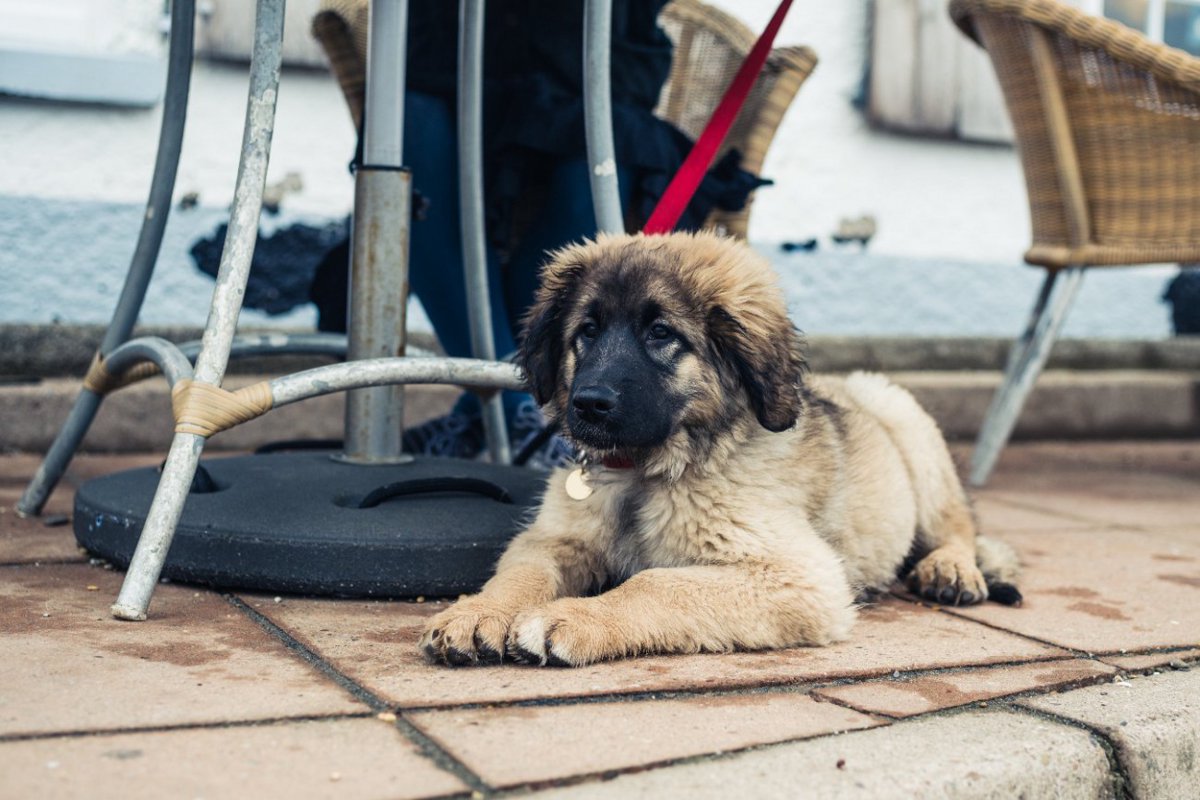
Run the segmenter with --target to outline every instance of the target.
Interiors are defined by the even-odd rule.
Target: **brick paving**
[[[802,785],[814,796],[984,795],[987,791],[1075,796],[1124,791],[1134,796],[1200,796],[1200,766],[1194,756],[1200,689],[1200,652],[1200,444],[1192,442],[1021,444],[1008,448],[990,488],[973,493],[984,530],[1015,545],[1025,563],[1023,608],[933,609],[900,591],[864,612],[851,640],[825,649],[637,659],[566,671],[510,666],[455,670],[426,666],[414,650],[419,628],[440,602],[345,601],[218,592],[181,585],[160,586],[147,623],[118,623],[107,615],[121,576],[77,551],[69,524],[46,525],[70,511],[73,488],[94,475],[160,461],[159,454],[79,457],[41,520],[19,520],[12,507],[39,459],[17,453],[0,460],[0,797],[461,797],[533,791],[568,797],[792,795]]]

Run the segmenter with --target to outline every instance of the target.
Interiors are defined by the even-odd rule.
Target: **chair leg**
[[[257,0],[254,42],[250,66],[250,78],[241,153],[229,225],[200,350],[196,360],[194,381],[220,387],[229,358],[249,272],[258,229],[274,124],[280,72],[285,0]],[[206,440],[203,436],[176,431],[159,482],[118,597],[111,610],[115,618],[134,621],[145,619],[152,594],[161,574]]]
[[[94,419],[102,400],[101,396],[85,388],[81,389],[71,411],[38,469],[16,505],[17,514],[22,517],[40,516],[46,502],[65,472]]]
[[[1064,283],[1054,292],[1056,273],[1050,273],[1045,281],[1026,330],[1011,350],[1003,383],[994,396],[980,431],[972,456],[970,484],[977,487],[985,485],[1003,448],[1011,435],[1025,402],[1048,358],[1052,346],[1081,283],[1084,267],[1070,267],[1063,271]]]

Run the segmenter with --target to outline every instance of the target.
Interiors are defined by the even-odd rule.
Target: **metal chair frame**
[[[159,371],[166,377],[176,408],[176,430],[147,519],[112,614],[122,620],[144,620],[209,432],[195,433],[188,423],[189,392],[200,383],[221,403],[234,397],[220,387],[230,357],[276,353],[321,353],[346,356],[351,360],[256,384],[258,402],[240,410],[239,422],[285,404],[336,391],[348,391],[345,460],[358,464],[391,463],[404,458],[400,450],[404,383],[446,383],[475,389],[488,398],[485,422],[491,459],[506,464],[509,450],[497,390],[523,388],[516,366],[496,361],[489,336],[487,277],[484,263],[480,118],[483,0],[461,0],[459,121],[464,251],[475,359],[405,357],[404,304],[391,301],[407,286],[407,232],[411,184],[401,161],[406,0],[377,0],[371,6],[367,104],[371,111],[364,135],[364,166],[357,170],[351,272],[351,318],[349,336],[235,337],[235,329],[258,231],[280,77],[284,0],[258,0],[243,141],[230,223],[202,341],[179,346],[157,338],[130,339],[155,264],[170,207],[185,121],[193,53],[194,0],[173,0],[166,98],[156,164],[142,229],[119,302],[88,377],[69,416],[17,506],[22,515],[38,515],[82,441],[106,392]],[[586,56],[590,65],[585,112],[589,143],[612,141],[607,62],[612,0],[587,0]],[[593,169],[592,184],[600,220],[620,219],[616,172]],[[589,144],[591,165],[608,162],[601,145]],[[372,269],[370,264],[388,264],[390,269]]]

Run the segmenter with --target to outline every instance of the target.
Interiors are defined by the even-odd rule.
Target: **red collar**
[[[631,469],[635,467],[634,461],[626,456],[606,456],[601,459],[601,462],[604,467],[610,469]]]

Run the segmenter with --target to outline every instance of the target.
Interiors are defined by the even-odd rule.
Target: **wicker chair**
[[[664,10],[659,21],[675,45],[671,72],[655,111],[694,139],[707,122],[756,37],[744,24],[727,14],[696,0],[674,0]],[[817,64],[816,54],[807,47],[779,47],[772,51],[718,157],[732,147],[743,154],[742,167],[758,174],[776,130],[796,93]],[[313,33],[327,54],[356,126],[361,122],[365,91],[368,0],[325,0],[313,21]],[[705,225],[743,239],[747,236],[750,203],[740,212],[713,212]]]
[[[971,483],[984,485],[1043,366],[1086,268],[1200,260],[1200,59],[1157,43],[1113,21],[1092,17],[1053,0],[952,0],[949,13],[962,31],[985,48],[993,61],[1013,123],[1028,192],[1033,240],[1024,260],[1048,271],[1027,327],[1010,352],[1005,378],[990,407],[972,457]]]

